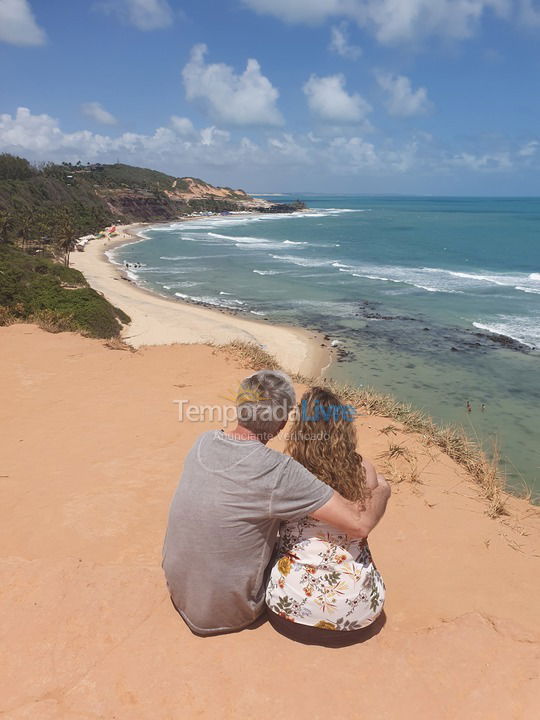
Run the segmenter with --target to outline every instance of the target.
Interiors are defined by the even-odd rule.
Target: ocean
[[[340,343],[341,358],[328,373],[335,379],[384,391],[429,413],[436,421],[458,423],[489,450],[496,440],[510,486],[522,491],[524,482],[540,491],[540,199],[516,198],[363,197],[300,195],[311,210],[290,215],[210,217],[144,229],[144,241],[119,248],[110,253],[115,262],[141,263],[142,267],[130,271],[132,279],[142,286],[167,297],[218,307],[266,320],[318,329]],[[275,201],[291,202],[296,196],[272,197]]]

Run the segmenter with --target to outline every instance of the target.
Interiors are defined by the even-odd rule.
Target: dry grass
[[[420,434],[424,447],[436,447],[465,469],[472,480],[477,484],[488,503],[487,513],[491,518],[508,514],[505,507],[506,499],[506,480],[500,468],[500,452],[495,444],[489,455],[478,442],[468,437],[462,428],[451,425],[437,425],[432,418],[408,404],[399,402],[394,396],[378,392],[371,388],[360,388],[296,374],[292,376],[294,381],[308,386],[323,385],[339,395],[343,403],[353,405],[360,413],[388,418],[402,423],[404,432]],[[252,342],[234,341],[225,345],[217,346],[239,361],[242,367],[256,371],[264,368],[281,369],[276,359],[266,351]],[[417,458],[404,447],[397,444],[390,444],[386,466],[389,478],[397,482],[421,482],[421,472],[418,468]],[[379,431],[386,435],[394,434],[401,429],[391,424]],[[532,501],[532,492],[523,479],[524,492],[519,496]],[[408,464],[400,469],[393,461],[398,456]]]
[[[214,346],[221,349],[240,363],[242,367],[256,371],[263,369],[281,369],[279,364],[276,359],[265,350],[254,343],[237,340],[226,344]]]
[[[407,460],[411,459],[411,454],[408,448],[402,445],[395,443],[390,443],[389,448],[378,456],[381,460],[393,460],[397,458],[401,457]]]
[[[136,349],[128,344],[120,337],[114,337],[103,342],[105,347],[112,350],[127,351],[134,353]]]
[[[16,316],[12,313],[10,309],[4,306],[0,306],[0,326],[6,326],[14,324],[17,320]]]
[[[379,430],[379,433],[383,434],[387,436],[391,434],[394,435],[400,430],[397,426],[390,424]]]
[[[48,332],[55,333],[70,331],[76,332],[81,330],[79,326],[74,319],[72,315],[64,314],[48,309],[44,309],[33,314],[29,319],[29,321],[36,324],[42,329]]]
[[[496,446],[489,456],[477,441],[471,440],[460,427],[449,425],[440,427],[426,414],[413,408],[410,404],[401,403],[392,396],[379,393],[370,388],[359,389],[352,386],[341,386],[331,381],[327,384],[343,398],[344,402],[350,403],[368,415],[377,415],[387,417],[402,423],[405,431],[419,434],[426,446],[434,445],[466,470],[469,475],[480,488],[488,503],[487,513],[493,518],[505,514],[505,491],[506,481],[499,464],[500,457]],[[410,470],[415,479],[419,477],[418,469]],[[394,446],[393,455],[400,452]]]
[[[498,447],[494,447],[488,455],[478,442],[468,437],[462,428],[451,425],[438,426],[432,418],[408,404],[399,402],[394,396],[377,392],[371,388],[358,388],[351,385],[344,385],[331,381],[309,378],[297,374],[292,377],[297,382],[310,386],[323,385],[339,395],[343,403],[353,405],[360,413],[384,417],[402,423],[404,432],[420,434],[424,447],[435,446],[463,468],[480,489],[488,504],[487,513],[491,518],[507,514],[505,507],[506,497],[506,480],[500,468]],[[256,370],[265,368],[281,369],[275,358],[255,344],[238,341],[220,347],[241,362],[242,366]],[[404,449],[398,450],[400,445],[390,445],[387,465],[398,481],[420,482],[421,472],[418,468],[417,459]],[[393,461],[398,456],[408,464],[400,470]],[[399,429],[395,426],[389,425],[380,431],[387,435]],[[529,489],[528,498],[532,497]]]

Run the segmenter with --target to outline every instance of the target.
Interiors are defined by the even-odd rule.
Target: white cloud
[[[200,141],[203,146],[212,146],[222,144],[230,141],[230,133],[214,126],[203,128],[200,132]]]
[[[38,26],[30,6],[28,0],[0,0],[0,41],[20,46],[26,46],[41,45],[45,43],[46,39],[46,35],[43,29]]]
[[[362,51],[360,47],[350,43],[348,37],[348,22],[341,22],[340,24],[331,28],[331,39],[329,47],[330,50],[344,58],[352,60],[358,59],[362,53]]]
[[[305,146],[302,139],[299,141],[292,133],[283,133],[278,137],[270,137],[267,142],[269,155],[273,156],[273,162],[284,162],[290,165],[309,165],[314,164],[316,160]]]
[[[448,165],[455,166],[475,171],[497,171],[510,170],[513,166],[513,162],[510,153],[506,151],[491,153],[486,153],[479,155],[468,152],[459,153],[449,158]]]
[[[390,114],[400,116],[409,116],[418,115],[426,112],[430,109],[432,105],[427,96],[427,90],[423,87],[413,90],[410,79],[408,77],[381,71],[376,71],[375,75],[378,83],[387,96],[386,106]]]
[[[470,37],[475,31],[479,22],[487,11],[492,11],[502,17],[508,17],[512,8],[512,0],[244,0],[244,4],[256,12],[272,15],[286,22],[312,24],[336,17],[342,17],[355,21],[359,26],[370,28],[381,43],[391,43],[410,40],[423,36],[431,35],[459,39]]]
[[[520,10],[520,19],[523,24],[529,27],[536,27],[540,26],[540,7],[536,6],[534,0],[519,0]]]
[[[369,103],[357,93],[349,94],[345,89],[345,79],[342,74],[323,77],[312,75],[302,88],[307,98],[310,109],[321,118],[328,121],[348,123],[362,121],[372,108]]]
[[[519,149],[517,154],[521,157],[528,158],[534,156],[537,152],[539,148],[540,144],[538,141],[534,140],[527,143]]]
[[[179,135],[186,136],[194,135],[195,131],[192,121],[189,118],[176,116],[172,116],[170,121],[173,128]]]
[[[187,129],[190,121],[186,118],[171,117],[170,127],[159,127],[150,135],[127,132],[114,136],[99,134],[84,130],[68,133],[62,131],[57,120],[46,114],[33,115],[28,108],[19,107],[14,116],[0,113],[0,151],[12,152],[40,160],[58,160],[75,159],[111,161],[120,155],[128,162],[147,162],[150,167],[176,158],[180,161],[200,158],[205,162],[219,163],[220,154],[215,155],[215,146],[224,147],[229,146],[230,134],[214,126],[197,130],[191,124],[192,134],[188,137],[182,136],[178,129]],[[232,162],[239,147],[232,145],[226,159]],[[212,148],[212,154],[207,156],[208,148]]]
[[[275,104],[280,93],[261,72],[260,64],[254,59],[248,59],[245,71],[239,75],[235,74],[233,68],[223,63],[205,64],[206,45],[198,44],[193,47],[190,59],[182,72],[187,99],[201,102],[206,110],[219,121],[233,125],[258,126],[274,126],[283,124],[283,119]]]
[[[533,140],[526,144],[500,147],[501,138],[495,140],[480,153],[461,147],[450,151],[422,132],[400,143],[389,138],[367,141],[358,130],[352,137],[338,130],[332,135],[284,132],[265,134],[267,140],[242,137],[236,139],[228,132],[215,126],[196,129],[188,136],[177,133],[173,116],[168,127],[159,127],[149,135],[127,132],[116,135],[105,135],[83,130],[69,133],[63,132],[57,120],[45,114],[33,115],[28,108],[19,108],[15,115],[0,114],[0,150],[24,156],[34,160],[115,162],[118,157],[123,162],[162,170],[179,175],[195,175],[221,184],[242,185],[247,177],[262,183],[272,177],[280,184],[293,177],[315,189],[331,188],[332,178],[354,176],[367,186],[406,189],[412,179],[425,178],[431,183],[441,177],[451,178],[459,192],[463,178],[514,173],[516,177],[525,168],[537,168],[538,155],[533,154],[539,142]],[[318,188],[313,183],[324,183]]]
[[[134,26],[140,30],[147,31],[164,28],[170,26],[173,22],[173,12],[167,0],[101,0],[96,3],[96,7],[109,14],[115,14],[123,21],[128,23]]]
[[[95,122],[106,125],[114,125],[117,121],[115,117],[102,106],[99,102],[94,101],[81,104],[81,110],[84,115],[94,120]]]

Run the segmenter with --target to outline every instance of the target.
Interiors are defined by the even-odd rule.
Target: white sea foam
[[[434,267],[414,267],[365,264],[357,266],[347,266],[342,263],[335,262],[331,264],[342,272],[347,272],[356,277],[362,277],[373,280],[407,284],[431,292],[457,293],[461,294],[486,289],[493,285],[530,293],[540,293],[540,274],[511,273],[467,272]]]
[[[261,275],[273,275],[280,274],[280,271],[276,270],[263,270],[253,269],[253,273],[255,273]]]
[[[160,256],[160,260],[170,261],[189,260],[201,259],[205,259],[212,256],[205,255],[195,256],[188,256],[182,255],[184,256]]]
[[[315,209],[305,212],[298,213],[298,217],[310,218],[315,217],[330,217],[336,215],[348,213],[357,213],[366,212],[371,209],[365,209],[329,208],[321,209],[313,208]]]
[[[315,258],[305,258],[301,257],[293,256],[271,255],[272,258],[288,262],[297,265],[307,267],[313,267],[329,265],[332,263],[332,260],[328,260]]]
[[[498,315],[495,320],[478,321],[472,322],[473,326],[479,329],[505,336],[536,349],[540,344],[540,317],[528,317],[518,316]]]
[[[181,299],[189,300],[192,302],[200,304],[211,305],[227,309],[234,309],[238,310],[238,306],[242,306],[246,304],[238,299],[234,298],[226,300],[218,297],[205,295],[201,296],[190,295],[178,292],[174,294]]]
[[[266,238],[259,238],[251,236],[234,236],[226,235],[218,233],[208,232],[207,235],[214,238],[221,239],[229,240],[236,243],[244,243],[242,242],[253,244],[259,243],[263,244],[269,242]]]
[[[259,215],[219,216],[202,217],[187,221],[173,222],[169,224],[146,228],[146,232],[172,233],[182,230],[187,232],[194,230],[231,227],[260,222],[318,217],[329,217],[347,213],[355,213],[370,212],[371,208],[358,209],[342,208],[315,208],[308,211],[300,211],[289,213],[263,213]]]

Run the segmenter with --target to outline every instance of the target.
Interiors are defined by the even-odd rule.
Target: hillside
[[[103,296],[90,287],[81,272],[45,258],[31,255],[8,243],[0,244],[0,326],[23,321],[31,321],[52,332],[76,331],[90,337],[109,338],[118,336],[123,324],[129,323],[130,319],[124,312],[110,304]]]
[[[27,160],[2,153],[0,157],[0,240],[14,240],[24,244],[42,244],[61,235],[80,235],[97,231],[109,223],[118,223],[165,221],[194,212],[209,211],[216,212],[246,210],[256,210],[262,212],[289,212],[303,205],[276,205],[263,200],[255,200],[243,191],[224,187],[215,187],[200,179],[191,177],[175,177],[158,171],[121,164],[46,164],[36,169]]]
[[[336,650],[299,644],[278,635],[268,623],[230,635],[201,638],[191,634],[171,605],[161,566],[161,552],[170,502],[187,452],[202,432],[223,427],[219,418],[178,422],[179,402],[198,407],[221,406],[228,391],[252,370],[217,348],[195,345],[148,347],[133,353],[109,350],[99,341],[67,333],[54,337],[25,324],[0,329],[0,419],[4,441],[0,490],[4,516],[0,528],[2,672],[0,676],[0,715],[4,720],[304,720],[532,720],[538,716],[540,618],[538,556],[540,517],[526,501],[507,497],[508,515],[490,519],[481,490],[461,467],[422,436],[366,407],[358,418],[359,451],[374,462],[397,441],[418,458],[421,480],[394,480],[388,512],[369,537],[370,549],[387,588],[383,628],[361,644]],[[272,449],[283,450],[283,437],[272,441]],[[385,434],[390,422],[396,435]]]

